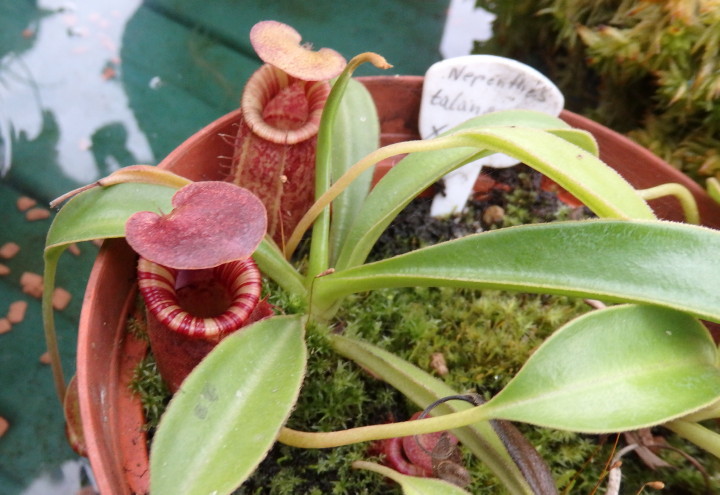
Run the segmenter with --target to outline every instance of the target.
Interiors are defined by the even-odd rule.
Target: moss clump
[[[588,309],[582,301],[563,297],[528,294],[513,294],[497,291],[458,290],[446,288],[411,288],[398,290],[385,290],[353,296],[343,308],[341,318],[348,323],[345,333],[372,342],[434,374],[433,354],[442,353],[448,371],[441,379],[459,392],[478,392],[489,398],[501,390],[517,372],[535,348],[560,325]],[[580,469],[596,448],[598,442],[590,437],[523,426],[524,432],[545,458],[551,453],[550,463],[557,480],[562,475]],[[497,481],[475,459],[467,461],[473,477],[471,493],[504,493],[493,486]],[[601,460],[590,476],[597,476],[603,465]]]
[[[398,404],[404,404],[401,394],[366,375],[352,363],[337,356],[330,347],[326,339],[328,328],[310,328],[307,337],[309,355],[306,379],[298,403],[289,420],[288,427],[309,431],[330,431],[368,424],[387,422],[389,413],[398,412]],[[384,483],[376,474],[352,469],[350,464],[355,460],[368,459],[368,445],[360,444],[331,449],[298,449],[276,444],[257,471],[236,493],[242,494],[259,493],[279,495],[301,493],[336,494],[355,493],[368,495],[396,493],[391,485]]]
[[[171,397],[169,390],[160,375],[154,357],[149,351],[144,358],[137,364],[133,372],[133,377],[129,385],[132,392],[140,398],[145,420],[144,427],[151,437],[159,422],[160,418],[164,412]],[[126,330],[134,338],[149,343],[149,339],[146,322],[144,317],[145,305],[142,298],[138,293],[135,310],[127,319]]]
[[[679,0],[660,2],[637,0],[555,0],[500,2],[479,0],[478,4],[496,13],[498,17],[494,24],[495,38],[490,42],[476,44],[475,52],[501,54],[524,61],[540,69],[556,82],[566,96],[568,107],[629,135],[638,142],[696,179],[720,175],[720,39],[720,11],[715,0]]]

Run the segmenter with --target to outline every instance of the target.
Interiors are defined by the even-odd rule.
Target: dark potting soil
[[[529,223],[551,222],[556,220],[589,218],[594,215],[585,206],[573,207],[560,200],[555,192],[546,190],[542,188],[543,175],[523,164],[507,168],[486,168],[482,170],[487,187],[473,194],[462,213],[444,218],[434,218],[429,215],[433,195],[416,198],[396,217],[379,239],[369,257],[370,262],[437,243],[497,228]],[[442,185],[438,184],[435,191],[442,191]]]

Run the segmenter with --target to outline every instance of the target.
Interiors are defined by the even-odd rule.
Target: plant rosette
[[[190,180],[223,179],[217,156],[239,156],[217,152],[218,146],[232,146],[238,139],[227,139],[238,119],[247,119],[242,109],[200,132],[163,162],[174,170],[140,166],[125,168],[74,194],[58,213],[48,234],[43,311],[59,396],[64,397],[65,383],[58,365],[50,300],[58,257],[70,243],[89,239],[126,237],[141,256],[171,271],[149,277],[172,293],[181,277],[172,270],[211,271],[223,264],[252,259],[264,275],[301,302],[305,312],[252,319],[254,293],[228,291],[241,300],[232,315],[240,331],[218,331],[210,340],[219,341],[182,382],[159,425],[150,452],[150,491],[154,494],[230,493],[249,477],[276,441],[296,448],[323,448],[452,430],[462,445],[483,460],[510,493],[553,493],[554,484],[536,451],[497,424],[513,421],[578,432],[609,433],[662,425],[719,456],[720,438],[699,423],[719,415],[720,375],[716,345],[698,318],[720,322],[719,265],[712,262],[720,247],[720,233],[710,228],[659,220],[646,200],[670,193],[690,217],[707,220],[705,203],[678,185],[638,190],[598,157],[598,143],[590,133],[572,128],[561,119],[529,111],[505,111],[477,117],[434,139],[395,142],[379,148],[372,98],[351,76],[358,64],[369,61],[382,68],[388,64],[376,54],[362,54],[343,66],[322,108],[313,155],[314,173],[298,174],[312,183],[313,201],[300,216],[288,220],[276,204],[268,206],[251,179],[238,185]],[[442,403],[429,418],[329,432],[296,431],[285,426],[304,382],[308,335],[332,321],[343,297],[361,291],[410,286],[485,288],[579,296],[619,304],[591,312],[562,326],[538,348],[517,375],[495,396],[481,405]],[[494,151],[510,155],[544,174],[592,210],[600,219],[521,226],[474,234],[370,263],[365,260],[382,232],[408,203],[450,171]],[[438,379],[403,360],[362,341],[340,335],[328,335],[333,349],[399,390],[422,409],[457,393]],[[103,249],[100,259],[120,258],[131,264],[129,278],[127,268],[96,267],[90,283],[99,284],[100,270],[125,275],[125,284],[86,295],[86,302],[123,289],[96,314],[103,330],[123,328],[136,254],[116,242]],[[267,40],[282,40],[272,53],[288,54],[293,61],[306,52],[294,30],[275,22],[262,24],[252,37],[264,59]],[[406,493],[462,493],[461,489],[440,480],[408,476],[386,467],[360,462],[355,467],[378,472],[398,482]],[[124,462],[93,453],[98,441],[87,440],[92,464],[114,472],[100,485],[104,493],[130,493],[121,480]],[[276,151],[251,154],[254,168],[272,170],[270,180],[289,181],[295,164],[275,169]],[[89,413],[98,397],[84,390],[88,377],[78,373],[78,392],[83,422],[99,422]],[[305,83],[282,85],[277,70],[271,83],[294,110]],[[160,320],[181,319],[187,329],[212,328],[215,322],[186,320],[170,302]],[[399,155],[406,155],[369,190],[373,165]],[[223,190],[233,201],[192,200],[193,192]],[[365,82],[376,102],[389,86],[382,79]],[[307,256],[295,267],[293,255],[308,230]],[[260,204],[280,230],[265,236]],[[297,183],[280,192],[294,205]],[[319,56],[313,54],[304,61],[316,73]],[[226,227],[219,227],[226,208],[233,212]],[[407,88],[390,96],[399,102],[409,94]],[[622,163],[634,148],[607,161]],[[135,228],[144,233],[140,244],[133,242]],[[285,36],[268,35],[265,29],[279,29]],[[188,252],[195,252],[200,261],[186,261]],[[297,113],[285,121],[297,126]],[[287,77],[304,80],[305,72]],[[267,102],[274,116],[278,107]]]

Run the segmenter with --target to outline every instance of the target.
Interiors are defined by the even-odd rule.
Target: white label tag
[[[431,66],[425,76],[419,119],[419,131],[422,138],[432,138],[473,117],[500,110],[519,109],[535,110],[557,116],[564,106],[564,98],[559,89],[541,73],[529,66],[511,59],[490,55],[469,55],[445,60]],[[430,212],[434,216],[443,216],[462,211],[482,166],[506,167],[518,164],[517,160],[502,154],[493,154],[446,175],[444,194],[437,194]]]

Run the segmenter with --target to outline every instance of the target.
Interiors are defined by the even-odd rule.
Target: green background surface
[[[38,362],[45,349],[39,300],[22,293],[19,283],[22,272],[42,273],[42,247],[51,219],[28,222],[16,206],[18,196],[32,196],[42,205],[70,189],[92,181],[120,167],[136,163],[155,164],[191,134],[237,106],[244,81],[259,65],[246,36],[252,24],[265,18],[288,22],[317,47],[331,46],[348,58],[362,51],[379,51],[394,65],[391,74],[423,74],[429,65],[441,58],[438,51],[448,0],[285,1],[231,0],[75,0],[0,0],[0,209],[0,246],[12,240],[22,247],[18,255],[4,262],[12,272],[0,278],[0,318],[13,301],[24,300],[30,304],[24,321],[0,337],[0,415],[8,420],[11,428],[0,440],[0,493],[74,493],[73,482],[83,463],[66,444],[61,410],[54,393],[49,367]],[[70,306],[59,314],[58,329],[68,376],[74,369],[76,330],[84,288],[97,247],[85,243],[79,255],[63,254],[57,284],[74,294]],[[362,69],[360,76],[378,73],[375,69]]]

